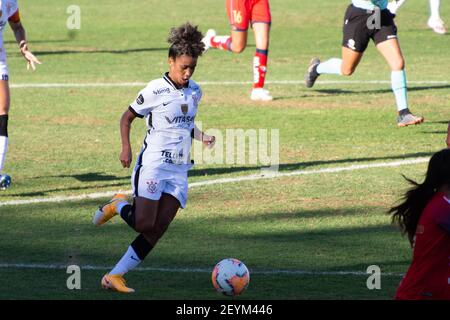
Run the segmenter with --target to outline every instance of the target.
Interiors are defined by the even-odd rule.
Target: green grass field
[[[118,159],[120,144],[118,129],[119,117],[143,86],[37,87],[19,87],[23,84],[145,83],[167,71],[167,36],[170,28],[189,21],[199,25],[202,31],[212,28],[225,35],[229,29],[223,1],[170,1],[140,0],[76,1],[81,9],[81,30],[71,32],[66,28],[67,8],[73,1],[47,0],[38,2],[21,1],[21,14],[32,52],[44,63],[34,72],[28,72],[9,29],[4,32],[11,83],[10,144],[5,170],[13,179],[12,187],[0,193],[0,287],[0,299],[223,299],[213,289],[210,279],[212,268],[221,258],[234,257],[245,262],[251,273],[250,287],[239,299],[391,299],[412,257],[408,242],[391,223],[387,211],[408,187],[401,174],[420,181],[426,171],[426,162],[332,172],[323,170],[366,164],[370,166],[428,157],[445,146],[446,127],[450,118],[449,37],[436,35],[426,27],[428,4],[426,0],[407,3],[400,9],[396,22],[407,67],[410,107],[413,112],[425,116],[426,122],[419,126],[397,128],[394,98],[389,83],[368,83],[367,80],[390,81],[390,70],[371,43],[355,75],[348,79],[325,75],[318,80],[337,83],[319,83],[312,89],[306,89],[301,82],[310,59],[315,56],[325,59],[340,56],[342,17],[348,1],[271,0],[272,24],[267,86],[275,100],[268,103],[256,103],[249,100],[250,85],[219,83],[252,81],[252,59],[255,48],[253,37],[249,37],[249,47],[240,55],[211,50],[199,60],[194,80],[209,83],[202,86],[204,96],[197,119],[205,129],[214,129],[224,135],[227,129],[279,129],[280,173],[318,170],[310,174],[200,186],[190,189],[188,207],[180,212],[161,241],[139,269],[127,275],[127,282],[138,291],[131,296],[102,291],[99,279],[118,261],[136,234],[119,218],[98,229],[91,224],[93,211],[108,198],[31,204],[25,201],[129,190],[131,169],[122,169]],[[200,164],[191,171],[190,183],[258,174],[261,166],[252,164]],[[69,290],[66,286],[67,275],[65,267],[74,264],[82,267],[82,290]],[[366,268],[377,264],[383,272],[380,290],[368,290]],[[132,132],[133,152],[138,153],[145,131],[143,121],[135,121]],[[441,16],[450,22],[450,6],[443,2]]]

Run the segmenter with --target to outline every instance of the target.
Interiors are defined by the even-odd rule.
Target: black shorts
[[[394,22],[394,15],[387,9],[379,11],[368,11],[364,9],[358,8],[351,5],[347,8],[344,19],[343,36],[342,46],[357,52],[364,52],[371,38],[374,41],[375,45],[387,40],[397,38],[397,28]],[[378,18],[376,15],[379,13]]]

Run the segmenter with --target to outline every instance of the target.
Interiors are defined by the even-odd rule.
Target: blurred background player
[[[118,214],[139,234],[112,271],[105,275],[102,280],[102,287],[125,293],[133,292],[135,290],[127,287],[123,275],[138,265],[150,252],[168,228],[180,207],[185,208],[188,194],[187,172],[192,166],[189,154],[193,137],[209,147],[214,146],[215,138],[204,134],[195,126],[194,121],[202,94],[200,87],[190,79],[196,67],[198,57],[204,52],[203,35],[197,28],[188,23],[172,30],[168,40],[171,45],[169,51],[169,71],[162,78],[151,81],[144,89],[140,91],[137,98],[122,115],[120,125],[122,148],[120,160],[123,167],[128,168],[132,160],[130,137],[131,125],[135,118],[146,118],[148,130],[132,176],[133,194],[133,205],[129,204],[124,195],[116,195],[110,202],[99,208],[93,218],[94,225],[102,225],[114,216]]]
[[[6,52],[3,43],[3,34],[6,24],[8,23],[13,31],[21,53],[27,61],[27,68],[35,69],[35,64],[41,64],[32,53],[28,49],[24,27],[22,25],[20,19],[18,4],[16,0],[2,0],[0,7],[0,92],[0,190],[5,189],[10,185],[10,178],[6,174],[2,173],[4,166],[8,145],[8,114],[10,105],[9,74],[6,57]]]
[[[393,216],[393,222],[398,223],[403,233],[407,234],[413,250],[412,262],[406,274],[402,280],[396,292],[396,299],[409,300],[429,299],[450,300],[450,266],[449,262],[450,252],[450,149],[445,149],[438,152],[431,157],[424,182],[420,184],[407,179],[414,187],[405,194],[403,202],[389,211]]]
[[[312,59],[306,74],[305,79],[306,87],[311,88],[314,84],[317,78],[322,74],[334,74],[348,76],[353,74],[361,59],[369,43],[370,39],[372,39],[377,49],[385,59],[391,68],[391,86],[395,96],[398,114],[397,123],[399,127],[422,123],[424,118],[412,114],[409,109],[407,98],[407,89],[405,67],[405,63],[397,37],[397,28],[393,20],[394,16],[387,8],[388,0],[382,0],[375,1],[365,0],[352,0],[345,13],[344,21],[342,51],[342,59],[334,58],[322,62],[317,58]],[[375,14],[379,14],[380,26],[373,25]]]
[[[269,37],[271,22],[271,15],[268,0],[226,0],[226,7],[231,27],[231,36],[217,36],[215,30],[209,29],[203,40],[205,47],[205,51],[210,48],[214,48],[237,53],[243,52],[247,44],[248,30],[249,24],[253,28],[256,45],[256,50],[253,61],[253,75],[254,73],[253,88],[250,98],[256,101],[269,101],[274,99],[264,87],[265,77],[267,69],[267,65],[269,42]]]
[[[427,23],[430,28],[435,32],[439,34],[447,34],[447,29],[443,21],[440,16],[440,6],[441,0],[429,0],[430,16]],[[399,8],[406,0],[399,0],[397,1],[393,1],[389,3],[388,8],[394,15]]]

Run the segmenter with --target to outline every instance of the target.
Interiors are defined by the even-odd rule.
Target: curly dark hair
[[[202,55],[204,48],[204,43],[201,41],[203,37],[202,33],[198,30],[198,26],[194,26],[188,22],[176,28],[172,28],[170,32],[169,36],[167,40],[171,45],[169,51],[168,56],[174,59],[179,56],[186,55],[195,58]]]

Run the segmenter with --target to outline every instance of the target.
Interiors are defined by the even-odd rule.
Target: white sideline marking
[[[334,276],[348,275],[359,276],[366,276],[371,275],[366,272],[360,271],[318,271],[296,270],[285,270],[281,269],[267,270],[250,270],[250,274],[277,275],[283,274],[290,275],[300,275],[323,276],[329,275]],[[16,264],[0,263],[0,268],[11,269],[34,269],[57,270],[66,270],[68,266],[55,264],[26,264],[24,263]],[[144,272],[147,271],[168,272],[191,273],[211,273],[212,269],[198,268],[169,268],[147,267],[138,267],[132,270]],[[82,270],[111,270],[114,266],[106,266],[84,265],[79,267]],[[382,276],[403,276],[403,273],[390,273],[392,272],[384,273],[383,271]]]
[[[300,170],[282,173],[266,171],[266,174],[256,174],[239,177],[217,179],[190,183],[188,188],[192,188],[205,186],[256,180],[265,179],[269,179],[292,176],[331,173],[335,173],[347,171],[352,171],[372,168],[395,167],[406,165],[416,164],[428,162],[430,158],[422,158],[413,159],[388,162],[354,165],[343,167],[326,168],[310,170]],[[131,191],[120,191],[112,191],[95,193],[72,196],[60,196],[22,200],[15,200],[0,202],[0,206],[13,205],[22,205],[40,203],[52,203],[89,199],[108,198],[118,193],[131,194]]]
[[[149,82],[134,82],[112,83],[93,83],[11,83],[9,88],[71,88],[75,87],[86,88],[111,87],[145,87]],[[333,84],[337,85],[342,84],[390,84],[392,81],[384,80],[335,80],[323,81],[319,80],[315,83],[324,85]],[[254,83],[251,81],[199,81],[198,84],[203,85],[219,85],[223,86],[244,85],[249,85]],[[272,81],[266,81],[265,84],[286,85],[297,85],[304,84],[304,80],[274,80]],[[424,80],[422,81],[408,81],[408,84],[444,85],[450,84],[450,81],[442,81]]]

